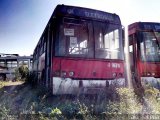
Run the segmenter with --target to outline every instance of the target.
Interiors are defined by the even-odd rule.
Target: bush
[[[19,72],[21,76],[22,79],[27,78],[28,74],[29,74],[29,70],[28,67],[27,67],[24,65],[23,65],[19,67]]]
[[[0,81],[0,88],[2,88],[5,84],[3,81]]]
[[[159,97],[160,93],[159,90],[153,87],[149,87],[145,89],[145,91],[144,102],[143,102],[146,109],[149,109],[149,112],[153,114],[159,114],[160,112],[160,100],[159,102],[160,95]]]
[[[76,115],[78,113],[79,107],[78,109],[78,104],[75,102],[71,103],[73,102],[66,102],[66,103],[62,105],[59,107],[61,110],[64,116],[65,116],[69,119],[73,119]]]
[[[7,109],[4,105],[0,105],[0,119],[9,118],[9,109]]]
[[[55,116],[63,114],[62,113],[60,109],[56,108],[51,111],[50,116]]]
[[[117,93],[118,93],[120,98],[119,107],[120,107],[119,109],[119,113],[122,114],[138,114],[141,110],[142,109],[141,106],[142,108],[141,104],[138,99],[137,95],[135,94],[133,89],[125,88],[119,88],[118,90],[117,88]]]
[[[29,70],[27,66],[25,65],[23,65],[21,66],[15,70],[15,80],[24,80],[24,82],[27,78],[29,74]]]

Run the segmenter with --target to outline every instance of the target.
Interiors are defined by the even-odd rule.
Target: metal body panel
[[[124,63],[123,61],[113,60],[95,60],[87,59],[69,58],[61,58],[55,57],[57,58],[53,58],[53,67],[52,65],[53,76],[56,76],[55,72],[59,72],[59,76],[61,73],[62,72],[66,72],[66,75],[60,77],[69,77],[75,79],[106,79],[104,80],[111,79],[120,78],[124,78]],[[74,72],[74,74],[73,76],[69,76],[69,72]]]
[[[77,94],[75,95],[82,94],[86,94],[84,93],[91,94],[98,93],[104,91],[102,92],[107,92],[106,90],[107,88],[118,87],[125,87],[125,80],[126,79],[122,78],[111,80],[74,80],[69,78],[53,77],[52,81],[53,83],[53,88],[52,90],[53,94]],[[108,84],[106,84],[106,81],[108,81]]]

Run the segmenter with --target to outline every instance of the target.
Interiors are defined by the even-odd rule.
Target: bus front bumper
[[[150,77],[141,77],[141,83],[143,87],[150,86],[154,87],[158,89],[160,89],[160,78]]]
[[[52,81],[53,83],[53,93],[54,95],[63,94],[76,94],[74,95],[81,94],[95,94],[103,91],[103,92],[108,89],[113,88],[121,87],[125,87],[126,83],[124,78],[120,78],[112,80],[74,80],[70,78],[53,77]]]

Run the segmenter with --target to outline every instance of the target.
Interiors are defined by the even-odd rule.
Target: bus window
[[[0,66],[5,67],[5,62],[4,61],[0,61]]]
[[[122,38],[120,41],[120,37],[119,32],[120,34],[119,26],[108,23],[107,24],[105,23],[96,22],[94,23],[95,39],[95,56],[96,58],[111,59],[123,59],[122,51],[121,51],[120,47],[122,47]]]
[[[143,38],[143,39],[140,44],[141,54],[142,61],[154,61],[152,62],[156,61],[159,61],[160,54],[159,53],[159,47],[157,43],[158,41],[156,37],[153,32],[142,32]]]
[[[60,46],[56,49],[56,55],[59,56],[63,56],[82,57],[87,56],[88,52],[88,27],[86,22],[84,21],[73,19],[71,19],[65,18],[62,25],[60,27],[60,31],[59,40],[55,41],[58,42],[55,44],[59,43],[58,46]],[[57,49],[58,49],[60,50],[57,51]]]
[[[12,62],[11,61],[7,61],[7,67],[10,68],[12,67]]]
[[[17,61],[12,61],[12,68],[16,68],[17,66]]]

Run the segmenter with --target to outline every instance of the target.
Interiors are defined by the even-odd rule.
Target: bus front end
[[[83,93],[92,94],[97,93],[101,91],[106,92],[104,91],[110,88],[112,89],[113,88],[125,86],[124,71],[124,65],[123,61],[116,61],[96,60],[87,59],[67,58],[57,58],[57,57],[53,59],[53,85],[53,94],[72,94]]]
[[[69,6],[59,6],[55,12],[57,21],[56,22],[56,35],[54,43],[54,54],[52,58],[52,72],[53,90],[53,94],[67,94],[88,93],[92,93],[103,90],[110,87],[121,86],[125,85],[124,72],[125,74],[124,65],[124,58],[123,43],[122,26],[118,15],[91,9]]]
[[[141,54],[141,63],[139,63],[139,67],[141,76],[142,76],[141,78],[142,86],[147,85],[147,84],[159,89],[160,89],[160,38],[160,31],[154,30],[153,28],[153,30],[145,32],[140,33],[140,36],[142,36],[142,40],[140,44]],[[160,28],[160,23],[159,26]]]
[[[143,87],[148,86],[152,86],[156,88],[160,89],[160,23],[146,22],[136,22],[138,23],[134,23],[128,27],[130,28],[129,33],[133,33],[131,34],[130,35],[130,47],[132,47],[132,56],[131,60],[132,66],[132,72],[134,72],[138,80],[137,83],[142,85]],[[140,79],[140,83],[139,81]]]

